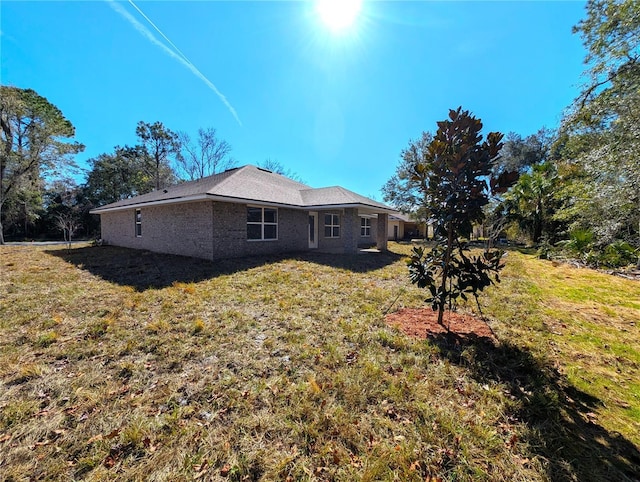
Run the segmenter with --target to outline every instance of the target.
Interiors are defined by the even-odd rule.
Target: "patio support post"
[[[378,213],[377,227],[376,246],[378,250],[383,251],[387,251],[388,247],[387,244],[388,222],[388,214],[384,213]]]

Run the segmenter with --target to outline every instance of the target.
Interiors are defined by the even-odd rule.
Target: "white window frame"
[[[279,231],[278,227],[279,213],[277,208],[265,207],[263,206],[247,205],[247,228],[249,225],[260,226],[261,228],[261,237],[253,239],[249,238],[249,233],[247,229],[247,241],[251,242],[272,241],[277,241],[278,239]],[[261,221],[248,221],[248,215],[249,209],[261,209]],[[275,238],[265,238],[265,226],[275,226],[276,233]],[[265,210],[270,210],[275,212],[275,223],[269,222],[265,222]]]
[[[361,234],[360,232],[361,237],[371,237],[371,218],[363,217],[361,217]]]
[[[134,214],[135,228],[134,226],[135,232],[134,230],[136,238],[137,237],[142,237],[142,222],[141,209],[135,209]]]
[[[326,213],[324,215],[324,238],[331,238],[335,239],[340,238],[340,214]],[[327,236],[327,228],[331,229],[330,230],[330,234],[331,235]],[[330,222],[331,223],[327,224],[327,217],[330,216]],[[337,228],[337,235],[335,234]]]

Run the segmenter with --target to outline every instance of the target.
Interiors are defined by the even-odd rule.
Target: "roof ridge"
[[[238,173],[250,167],[255,167],[251,165],[245,165],[238,167],[229,169],[217,174],[217,175],[221,175],[233,170],[236,172],[229,173],[226,177],[206,191],[206,194],[210,194],[210,191],[215,188],[218,188],[225,185],[233,177]]]

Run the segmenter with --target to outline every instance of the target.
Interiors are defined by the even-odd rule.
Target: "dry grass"
[[[454,346],[409,339],[384,324],[383,315],[397,296],[393,309],[420,306],[424,294],[409,285],[403,257],[409,247],[394,244],[390,255],[275,257],[217,263],[108,247],[50,248],[0,247],[0,479],[11,480],[417,480],[633,480],[639,472],[639,328],[631,323],[640,317],[638,284],[585,270],[558,267],[511,252],[503,286],[490,293],[486,310],[502,344]]]

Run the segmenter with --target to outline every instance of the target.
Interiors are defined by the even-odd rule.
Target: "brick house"
[[[100,207],[90,211],[101,216],[101,236],[105,244],[201,258],[212,260],[232,257],[312,250],[341,253],[356,253],[359,248],[375,245],[380,249],[386,250],[388,215],[396,211],[387,206],[341,187],[314,188],[258,167],[247,165],[198,180],[184,183]]]
[[[432,221],[417,221],[408,215],[399,212],[395,212],[389,216],[388,223],[388,239],[397,241],[400,240],[408,240],[417,238],[422,239],[433,238],[434,234],[434,227]]]

